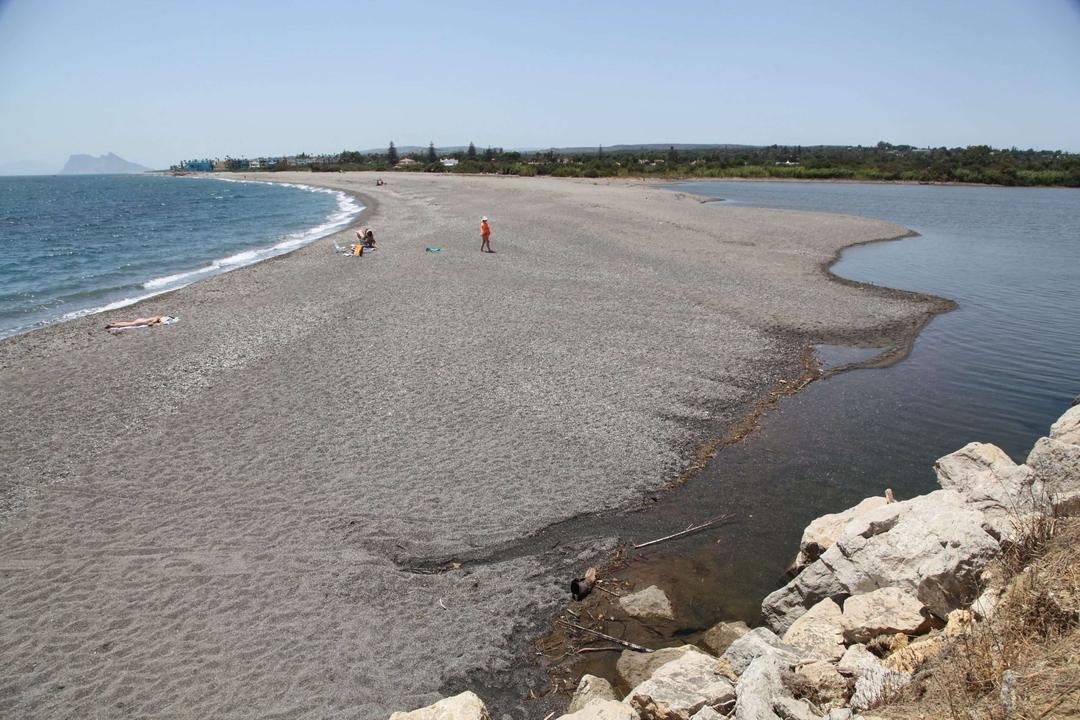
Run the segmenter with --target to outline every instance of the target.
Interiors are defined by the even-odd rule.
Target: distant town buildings
[[[459,160],[455,158],[442,158],[440,161],[444,167],[454,167],[459,164]]]
[[[305,167],[313,165],[333,165],[340,162],[340,155],[331,155],[327,154],[312,156],[302,153],[296,156],[247,158],[233,158],[195,159],[182,161],[177,165],[172,166],[172,171],[187,172],[208,172],[239,171],[251,169],[261,170],[275,167],[282,164],[291,167]]]

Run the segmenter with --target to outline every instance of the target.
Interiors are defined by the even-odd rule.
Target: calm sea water
[[[1067,189],[1022,189],[904,185],[719,182],[678,184],[677,189],[753,206],[845,213],[884,219],[919,231],[920,237],[850,248],[832,270],[843,277],[952,298],[959,309],[937,317],[921,332],[909,357],[890,368],[845,371],[783,400],[764,417],[760,431],[721,451],[697,478],[660,501],[671,515],[694,508],[693,521],[730,511],[739,519],[731,528],[654,552],[646,560],[660,577],[669,572],[702,626],[728,616],[755,621],[762,596],[781,585],[805,524],[821,514],[839,511],[890,486],[901,499],[936,489],[933,461],[973,441],[993,442],[1022,462],[1032,445],[1065,410],[1080,391],[1080,191]],[[699,577],[700,585],[685,582],[687,577]]]
[[[350,197],[335,191],[291,186],[185,177],[111,176],[0,177],[0,338],[27,331],[49,323],[105,309],[111,309],[294,249],[346,225],[361,209]]]

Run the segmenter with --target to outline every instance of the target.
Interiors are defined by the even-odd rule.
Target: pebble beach
[[[827,342],[904,349],[921,326],[949,304],[937,298],[840,281],[826,270],[845,246],[909,236],[906,227],[856,217],[726,206],[638,181],[352,173],[274,173],[247,178],[327,186],[352,193],[367,208],[357,223],[373,227],[379,247],[359,258],[336,255],[331,244],[352,242],[352,229],[294,251],[110,313],[93,315],[0,341],[0,439],[5,463],[0,483],[0,703],[3,717],[380,717],[433,702],[456,688],[490,687],[497,717],[543,718],[552,707],[522,697],[522,687],[545,687],[530,644],[565,600],[571,573],[606,559],[617,537],[539,546],[530,540],[547,526],[593,513],[634,507],[683,475],[702,446],[723,435],[773,386],[803,376],[806,345]],[[116,334],[103,330],[110,321],[157,314],[179,316],[178,324]],[[480,254],[480,216],[491,218],[493,254]]]

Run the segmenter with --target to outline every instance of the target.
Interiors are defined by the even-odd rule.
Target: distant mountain
[[[147,172],[151,169],[125,160],[112,153],[98,157],[82,154],[72,154],[59,174],[130,174]]]

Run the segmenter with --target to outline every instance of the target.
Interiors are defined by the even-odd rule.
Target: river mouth
[[[907,347],[830,343],[814,348],[821,378],[794,395],[779,399],[740,442],[725,444],[692,480],[660,497],[648,512],[667,519],[667,533],[721,514],[732,518],[716,528],[637,551],[627,546],[607,571],[602,589],[561,615],[631,642],[653,648],[700,642],[704,632],[718,621],[759,622],[761,598],[784,583],[805,525],[822,514],[839,511],[890,487],[900,500],[935,489],[934,461],[972,441],[995,442],[1020,463],[1033,443],[1070,403],[1080,386],[1080,321],[1069,308],[1080,307],[1080,240],[1071,229],[1080,219],[1076,193],[1051,190],[1002,191],[996,188],[940,188],[790,183],[689,183],[676,188],[740,204],[865,215],[916,228],[920,235],[898,241],[848,248],[830,269],[839,280],[956,298],[956,311],[932,318]],[[568,692],[584,672],[606,677],[622,692],[615,666],[623,646],[559,625],[539,645],[558,689]],[[617,596],[653,585],[663,588],[672,602],[676,620],[634,620],[617,605]]]

